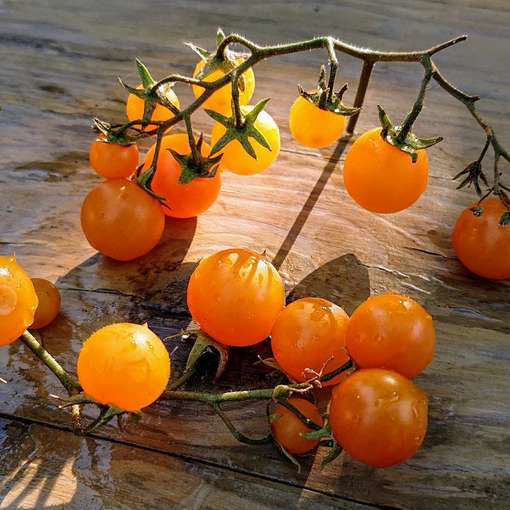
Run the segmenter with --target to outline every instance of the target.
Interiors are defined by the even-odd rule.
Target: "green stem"
[[[195,140],[192,128],[191,121],[191,115],[185,115],[184,118],[189,144],[191,149],[191,153],[193,157],[193,161],[198,165],[200,160],[200,156]]]
[[[66,372],[51,354],[45,350],[33,335],[27,330],[21,336],[22,342],[53,372],[68,392],[71,395],[81,390],[81,387],[77,380]]]

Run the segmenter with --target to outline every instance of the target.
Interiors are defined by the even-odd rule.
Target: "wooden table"
[[[291,139],[287,125],[288,109],[295,96],[297,83],[312,87],[324,54],[317,52],[271,60],[257,67],[256,98],[273,97],[268,109],[281,126],[282,152],[269,172],[249,179],[226,174],[220,200],[198,220],[168,221],[164,241],[150,255],[125,265],[97,256],[84,239],[79,224],[79,208],[85,194],[99,181],[87,166],[91,116],[123,121],[125,95],[115,81],[118,75],[135,84],[134,56],[140,56],[158,77],[173,71],[191,74],[194,57],[181,43],[190,40],[210,48],[217,26],[243,33],[260,43],[303,39],[318,34],[332,34],[357,44],[386,49],[420,49],[466,32],[471,40],[436,57],[446,76],[467,90],[482,95],[481,111],[490,119],[507,148],[510,144],[510,8],[505,0],[381,1],[253,2],[229,4],[209,1],[85,2],[74,0],[0,0],[0,254],[15,253],[31,275],[56,280],[64,299],[61,316],[40,334],[44,344],[68,370],[73,370],[81,343],[94,329],[114,321],[147,322],[163,338],[191,324],[185,303],[186,280],[199,258],[232,245],[270,253],[285,279],[291,298],[317,294],[341,304],[349,314],[367,295],[391,290],[408,294],[425,306],[436,320],[438,343],[436,359],[415,382],[430,394],[430,428],[422,450],[405,464],[385,470],[369,469],[345,455],[321,471],[319,466],[324,450],[306,459],[300,474],[272,446],[250,447],[238,444],[209,409],[199,404],[160,401],[147,409],[140,421],[128,420],[123,431],[111,425],[84,439],[71,434],[69,412],[58,410],[49,394],[63,394],[54,377],[18,342],[0,351],[0,375],[9,382],[0,386],[0,508],[238,508],[447,509],[510,508],[510,284],[485,282],[465,272],[453,255],[450,236],[455,217],[472,199],[470,192],[458,192],[450,178],[477,155],[484,138],[463,107],[433,85],[416,131],[424,135],[443,135],[446,141],[429,151],[432,171],[428,190],[413,208],[393,216],[375,216],[357,207],[344,191],[341,175],[342,161],[351,142],[344,140],[335,148],[320,151],[303,148]],[[379,64],[375,69],[358,132],[377,124],[376,103],[383,104],[394,118],[401,119],[414,99],[422,72],[413,64]],[[271,375],[255,364],[259,348],[234,352],[228,369],[217,389],[271,385]],[[229,406],[229,415],[241,429],[256,435],[266,430],[262,405],[240,403]],[[361,64],[342,56],[341,76],[352,84],[346,99],[351,103]],[[176,374],[180,370],[190,345],[171,339]],[[209,133],[211,123],[200,113],[195,126]],[[192,381],[194,387],[212,388],[208,379]],[[179,90],[181,99],[190,100],[189,91]]]

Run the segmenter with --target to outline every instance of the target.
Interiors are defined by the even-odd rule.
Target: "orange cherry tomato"
[[[93,333],[85,342],[78,357],[77,370],[79,381],[85,393],[101,404],[108,405],[127,411],[138,411],[154,402],[164,392],[170,376],[171,368],[169,355],[162,341],[147,326],[127,323],[119,323],[106,326]]]
[[[271,151],[264,147],[252,138],[248,138],[256,154],[257,159],[255,159],[247,153],[238,140],[233,140],[217,153],[222,154],[221,167],[239,175],[252,175],[260,173],[266,170],[274,161],[278,155],[280,150],[280,139],[279,128],[271,116],[263,110],[258,116],[254,126],[265,138],[271,148]],[[211,141],[212,147],[223,136],[226,130],[222,124],[215,122],[211,136]],[[254,106],[241,106],[242,113],[247,114]]]
[[[426,433],[428,418],[428,401],[425,393],[403,376],[395,372],[382,369],[361,369],[334,388],[329,413],[329,419],[335,439],[352,457],[372,467],[386,467],[403,462],[414,454],[421,445]]]
[[[143,99],[138,97],[133,94],[129,94],[126,105],[126,111],[129,121],[134,121],[143,118],[145,103]],[[151,121],[167,121],[174,117],[174,115],[171,110],[157,103],[151,116]],[[178,108],[181,106],[178,98],[171,87],[163,85],[160,90],[163,90],[163,92],[168,101]],[[154,124],[149,124],[143,128],[144,131],[150,131],[157,129],[158,125]],[[136,124],[132,127],[142,129],[142,125],[140,124]],[[143,85],[139,84],[136,88],[143,89]]]
[[[53,283],[45,279],[37,278],[33,278],[32,281],[35,290],[37,294],[39,303],[35,313],[34,320],[31,326],[31,329],[40,329],[45,327],[54,321],[60,311],[61,299],[59,291]]]
[[[423,307],[408,297],[396,294],[384,294],[370,297],[355,310],[351,317],[347,330],[346,342],[349,353],[358,366],[362,368],[384,368],[394,370],[408,378],[413,378],[417,375],[429,364],[433,357],[435,348],[435,331],[432,318]]]
[[[134,182],[123,179],[115,179],[101,183],[91,190],[83,202],[81,213],[81,223],[83,231],[91,246],[103,254],[119,261],[129,261],[146,254],[156,246],[160,240],[164,229],[165,218],[159,202],[152,197]]]
[[[290,110],[289,121],[290,130],[293,137],[302,145],[312,148],[324,148],[333,144],[341,137],[345,127],[345,117],[327,110],[322,109],[302,96],[299,96],[292,105]]]
[[[456,255],[465,267],[473,273],[485,278],[496,280],[506,279],[510,278],[510,225],[500,225],[500,218],[507,210],[499,198],[487,198],[480,205],[482,212],[479,216],[475,215],[471,209],[475,208],[477,204],[473,204],[462,212],[455,225],[453,233],[453,243]]]
[[[219,169],[214,177],[195,178],[190,182],[182,184],[179,180],[182,172],[182,168],[169,151],[170,148],[182,155],[189,154],[191,150],[187,134],[180,133],[163,137],[157,163],[156,171],[152,183],[152,190],[158,195],[166,199],[167,207],[163,206],[163,212],[168,216],[180,218],[187,218],[196,216],[206,211],[216,200],[219,194],[221,186],[221,173]],[[144,169],[150,167],[154,156],[155,144],[149,149],[144,161]],[[206,157],[210,151],[209,145],[203,142],[201,154]]]
[[[246,346],[258,343],[268,337],[275,322],[285,303],[285,291],[283,281],[274,266],[263,256],[244,249],[230,249],[215,253],[202,260],[192,274],[187,291],[187,300],[189,309],[193,318],[200,326],[203,331],[222,344],[230,346]]]
[[[38,303],[37,295],[31,280],[17,262],[15,256],[0,256],[0,346],[5,346],[15,341],[32,324]]]
[[[271,333],[271,345],[273,354],[279,365],[288,376],[295,381],[302,382],[311,379],[314,375],[331,372],[346,363],[349,358],[346,348],[345,339],[349,317],[342,308],[327,300],[313,297],[307,297],[293,302],[286,307],[278,317]],[[323,383],[327,385],[336,384],[342,379],[343,374],[339,374],[330,381]]]
[[[109,143],[102,139],[97,139],[91,144],[89,156],[90,164],[97,174],[107,179],[126,178],[132,175],[135,171],[138,164],[139,152],[136,144],[124,145],[113,143]]]
[[[232,86],[229,82],[227,85],[214,92],[203,104],[203,108],[215,111],[227,115],[231,113],[232,109]],[[244,83],[244,91],[240,87],[239,94],[240,104],[244,105],[249,103],[253,95],[255,86],[255,76],[252,68],[250,68],[243,73]],[[224,72],[218,69],[208,74],[202,81],[212,82],[217,80],[224,76]],[[198,99],[203,94],[204,90],[201,86],[192,85],[194,97]],[[200,60],[196,65],[193,75],[194,78],[201,72],[205,64],[204,60]],[[235,59],[238,66],[244,61],[244,58],[240,57]]]
[[[271,424],[272,434],[277,443],[281,445],[286,451],[292,454],[300,455],[306,453],[318,446],[319,440],[314,440],[303,438],[304,433],[312,432],[312,429],[307,426],[290,410],[278,403],[273,412],[275,418]],[[311,420],[317,425],[323,427],[323,419],[317,407],[312,403],[307,400],[298,398],[291,398],[287,401],[296,408],[307,418]]]
[[[417,162],[413,163],[409,154],[403,152],[384,141],[381,137],[381,127],[366,132],[355,141],[348,153],[344,164],[343,173],[345,187],[350,196],[362,207],[374,213],[395,213],[410,207],[425,190],[428,180],[428,158],[425,150],[418,150]]]

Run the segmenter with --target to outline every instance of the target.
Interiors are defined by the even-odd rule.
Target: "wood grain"
[[[41,333],[46,346],[71,371],[82,341],[95,329],[115,320],[146,321],[163,338],[190,324],[185,302],[186,281],[198,259],[215,250],[232,246],[269,251],[285,278],[290,299],[316,294],[339,303],[349,313],[370,294],[391,290],[406,293],[426,306],[436,321],[439,345],[435,360],[417,382],[431,397],[430,428],[424,447],[407,464],[384,470],[371,470],[345,457],[321,472],[318,467],[323,451],[305,461],[306,469],[298,475],[271,446],[250,448],[236,444],[216,417],[199,405],[160,401],[146,411],[141,422],[129,421],[123,433],[113,426],[101,431],[101,441],[120,440],[179,456],[180,462],[205,462],[218,469],[253,477],[253,484],[285,484],[364,503],[400,508],[507,508],[510,487],[509,284],[485,282],[467,273],[454,258],[450,240],[451,225],[472,196],[455,190],[450,178],[477,155],[484,137],[472,124],[462,106],[433,86],[416,130],[420,135],[443,135],[447,141],[430,151],[431,172],[428,190],[413,208],[394,216],[376,216],[359,209],[343,190],[341,168],[350,140],[324,151],[307,150],[291,140],[287,127],[287,111],[295,96],[296,83],[311,86],[323,57],[319,52],[268,61],[258,66],[256,98],[273,97],[268,109],[282,128],[282,153],[269,172],[250,179],[226,174],[220,200],[198,220],[168,221],[164,242],[152,253],[138,261],[122,265],[94,254],[79,230],[79,208],[85,194],[98,180],[88,168],[89,122],[93,113],[114,120],[122,120],[124,95],[115,84],[117,74],[135,81],[133,58],[138,55],[160,76],[172,71],[191,73],[193,57],[180,43],[187,39],[209,47],[216,25],[243,33],[260,42],[295,40],[327,32],[359,44],[388,49],[422,48],[467,31],[471,41],[436,58],[447,78],[484,97],[480,105],[506,145],[510,145],[509,115],[510,17],[505,2],[450,2],[391,2],[262,2],[227,6],[205,1],[151,2],[152,11],[143,3],[108,2],[92,8],[76,1],[46,3],[41,1],[0,2],[0,86],[2,158],[0,162],[0,253],[14,252],[32,275],[56,279],[63,295],[63,311],[58,321]],[[0,373],[9,383],[0,387],[0,413],[42,423],[69,424],[69,414],[57,410],[48,394],[61,392],[53,377],[37,364],[19,343],[0,351]],[[412,65],[377,65],[358,127],[360,131],[376,124],[376,103],[383,104],[394,119],[402,118],[414,98],[419,77]],[[270,385],[274,379],[254,361],[268,346],[235,352],[219,389]],[[235,404],[228,413],[242,429],[255,435],[265,432],[262,406]],[[341,76],[352,84],[347,100],[352,100],[359,62],[341,58]],[[188,348],[186,343],[167,341],[178,373]],[[195,127],[209,132],[210,122],[199,114]],[[191,387],[211,388],[207,380],[194,380]],[[179,96],[189,101],[189,92],[179,89]]]

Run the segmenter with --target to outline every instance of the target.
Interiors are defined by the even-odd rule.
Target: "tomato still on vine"
[[[334,388],[330,407],[329,418],[334,437],[352,457],[372,467],[386,467],[400,463],[412,456],[421,445],[426,433],[428,420],[428,401],[426,395],[410,381],[396,372],[382,369],[363,369],[356,372]]]
[[[147,326],[127,323],[116,323],[99,329],[86,340],[78,357],[77,370],[79,381],[85,393],[100,403],[128,411],[138,411],[154,402],[166,388],[170,375],[170,358],[162,341]]]
[[[90,164],[97,174],[107,179],[124,178],[130,177],[135,171],[138,164],[139,154],[137,146],[135,143],[127,145],[121,145],[114,143],[107,142],[103,139],[97,139],[91,145],[89,155]]]
[[[61,300],[60,293],[56,286],[48,280],[40,278],[33,278],[32,281],[33,285],[38,297],[38,305],[35,313],[34,320],[31,326],[32,329],[40,329],[46,327],[54,321],[60,310]]]
[[[395,213],[410,207],[420,196],[425,191],[428,180],[428,158],[425,150],[417,150],[417,161],[413,163],[410,155],[387,143],[381,136],[381,128],[376,128],[361,135],[353,144],[346,157],[343,169],[344,184],[348,193],[360,206],[374,213]]]
[[[81,224],[84,233],[91,246],[103,254],[116,260],[123,261],[129,261],[146,254],[157,245],[161,238],[165,223],[165,218],[160,203],[134,182],[124,179],[113,179],[102,183],[93,188],[86,197],[81,207]]]
[[[155,173],[151,185],[153,192],[165,199],[167,206],[162,206],[163,212],[169,216],[179,218],[188,218],[198,216],[207,210],[217,200],[221,187],[221,173],[218,168],[214,177],[197,177],[189,182],[183,183],[180,180],[182,168],[169,151],[170,148],[181,155],[188,155],[191,151],[187,134],[181,133],[164,136],[162,140]],[[151,166],[154,155],[155,144],[149,149],[144,161],[144,170]],[[210,149],[209,145],[203,142],[201,152],[202,156],[208,156]]]
[[[31,280],[22,268],[17,262],[15,256],[0,256],[0,346],[5,346],[15,341],[33,323],[35,314],[38,304],[38,298],[33,284]]]
[[[475,274],[488,279],[499,280],[510,278],[510,224],[501,225],[500,221],[503,214],[508,210],[499,198],[487,198],[479,205],[475,203],[463,211],[456,222],[453,233],[453,243],[456,255],[465,267]]]
[[[192,274],[187,291],[188,307],[194,320],[199,324],[202,330],[218,342],[228,346],[246,346],[259,343],[269,336],[277,317],[285,305],[285,291],[283,281],[275,268],[264,256],[242,249],[230,249],[218,252],[203,259]]]

